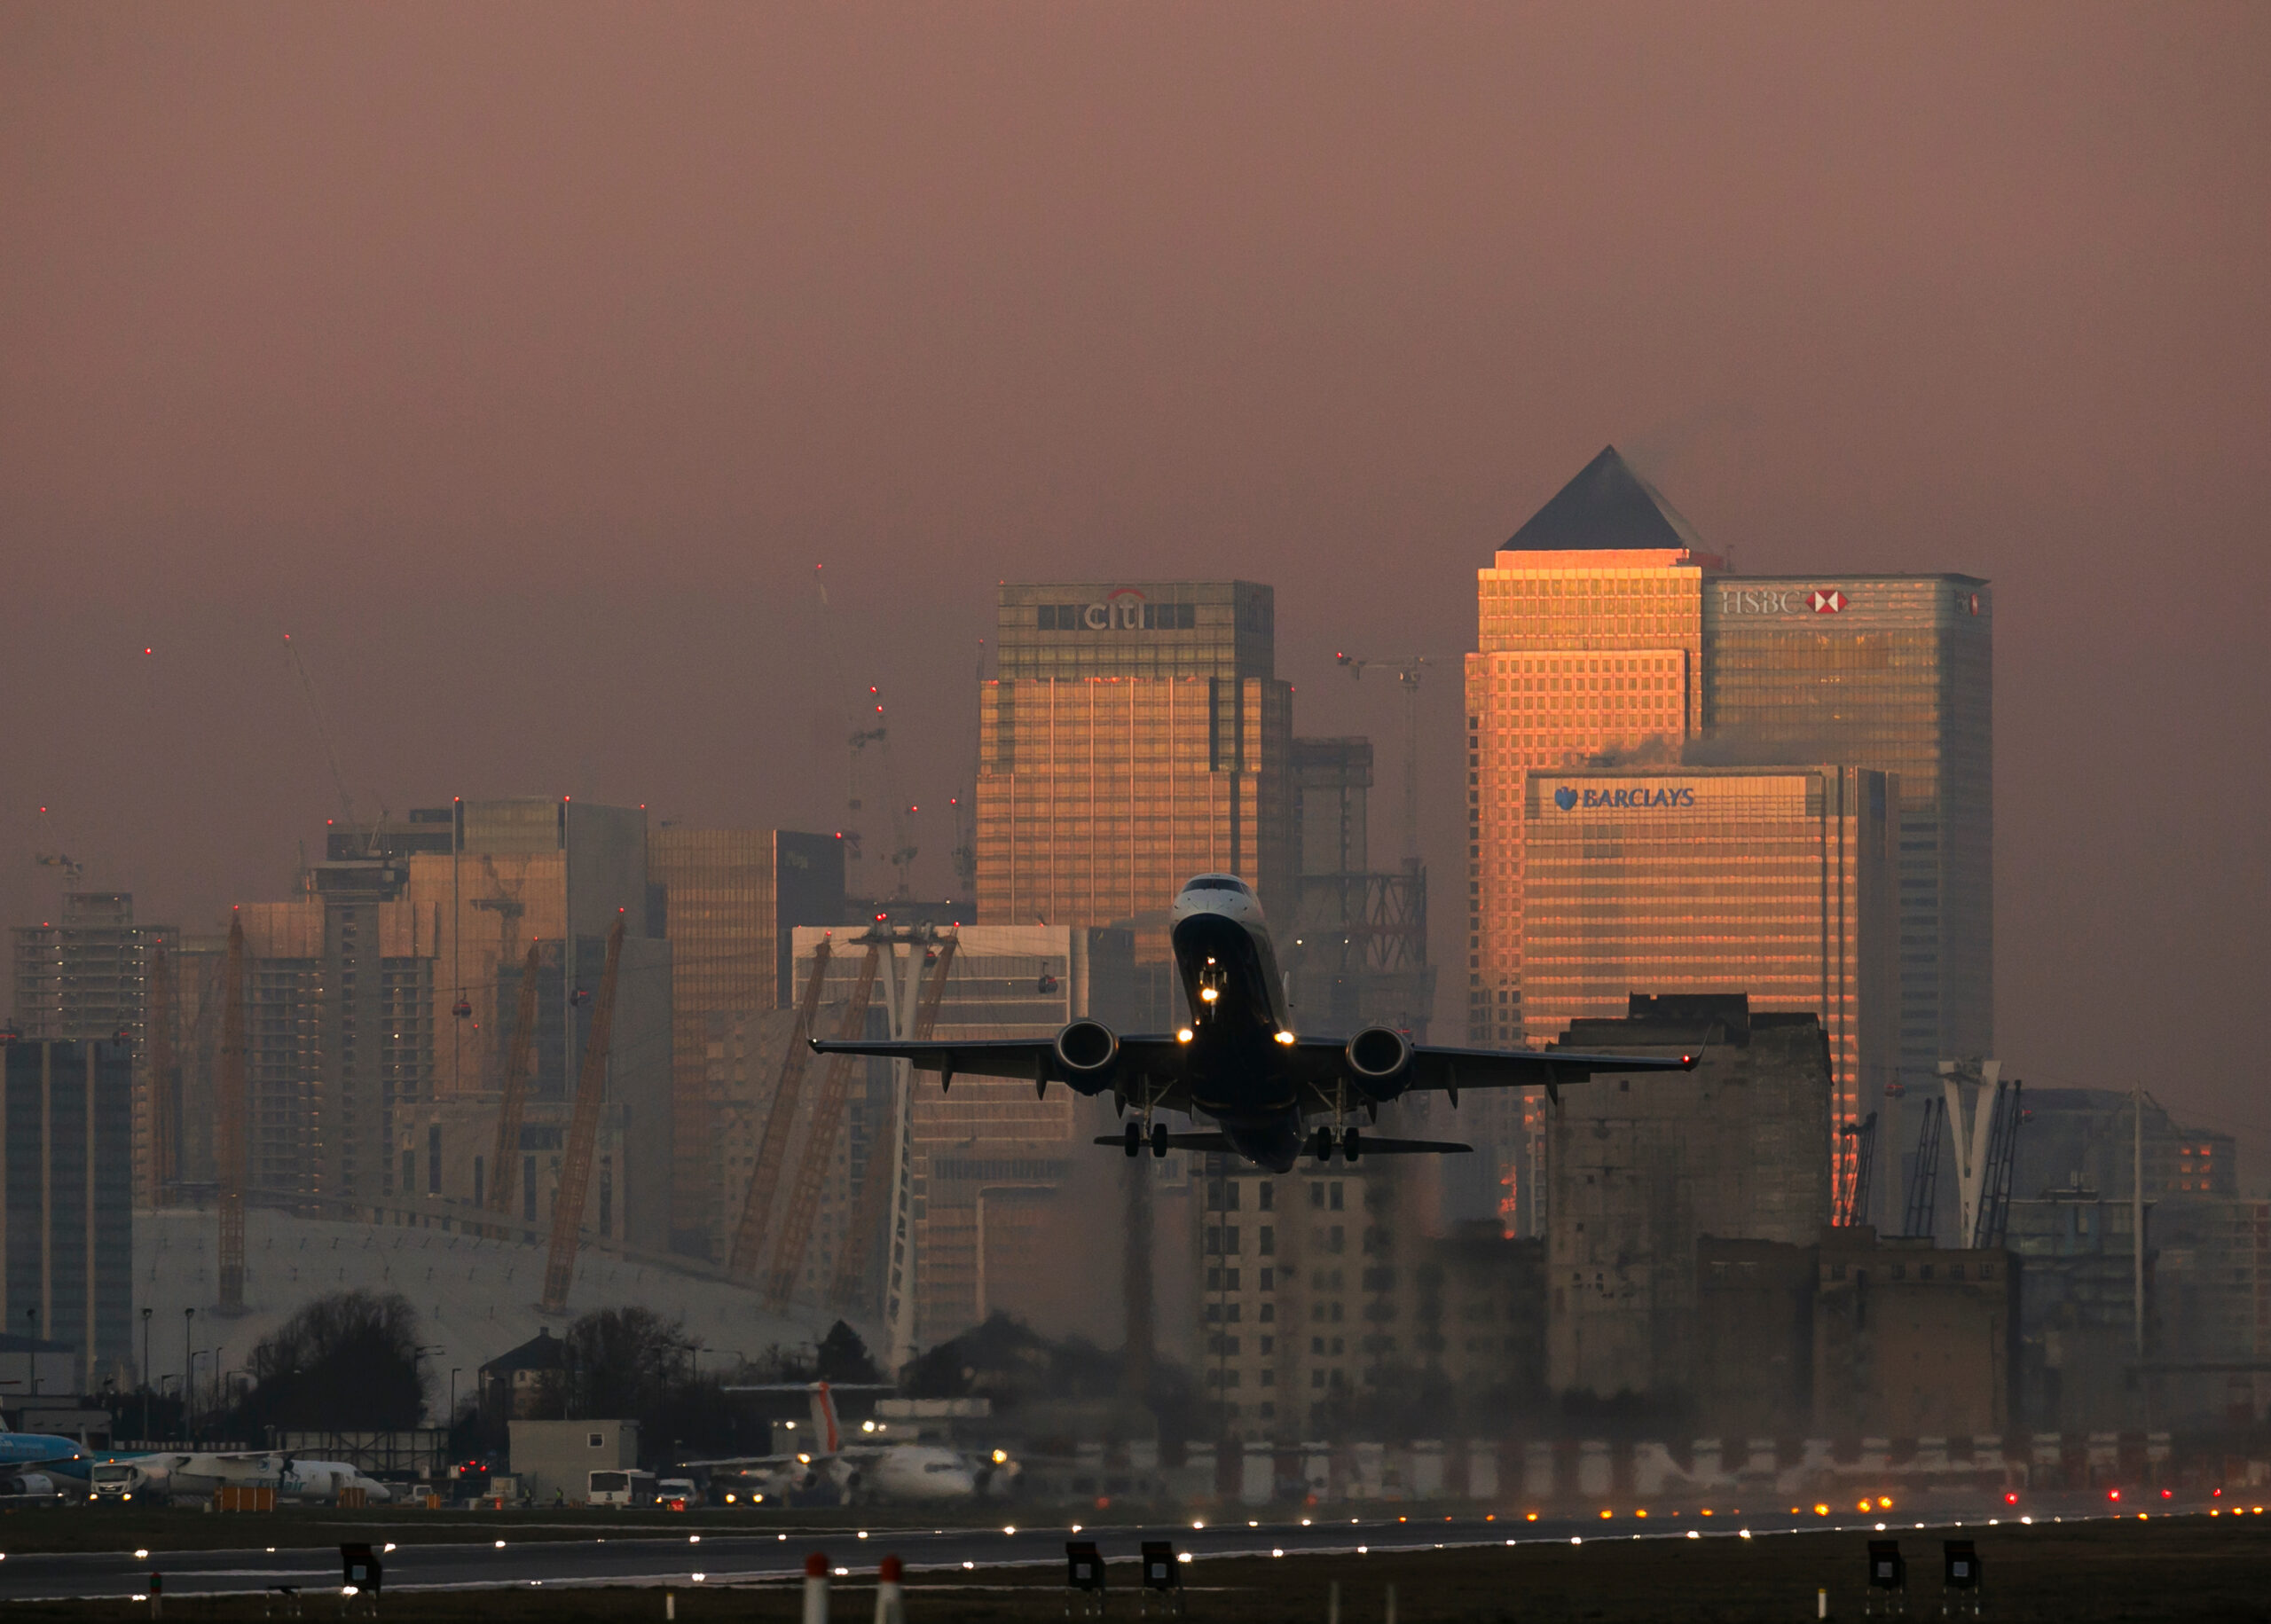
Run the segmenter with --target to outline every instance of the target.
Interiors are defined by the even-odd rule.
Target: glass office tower
[[[1607,768],[1531,774],[1525,796],[1527,873],[1524,957],[1526,1014],[1536,1040],[1561,1036],[1576,1020],[1623,1017],[1632,994],[1747,993],[1752,1011],[1815,1014],[1827,1040],[1834,1126],[1860,1120],[1890,1079],[1897,992],[1892,814],[1898,791],[1888,774],[1869,768],[1824,767]],[[1853,1142],[1840,1135],[1832,1145],[1833,1190],[1842,1214],[1852,1189]]]
[[[1581,768],[1850,765],[1882,771],[1897,787],[1898,1020],[1887,1064],[1930,1077],[1942,1059],[1992,1052],[1992,605],[1986,582],[1963,576],[1748,577],[1731,576],[1664,498],[1608,447],[1525,524],[1478,574],[1478,646],[1466,663],[1469,930],[1467,1040],[1504,1047],[1560,1037],[1559,1008],[1532,1008],[1525,811],[1534,774]],[[1510,1098],[1486,1106],[1477,1139],[1490,1143],[1501,1212],[1506,1212],[1537,1125],[1528,1106]],[[1851,1103],[1863,1118],[1880,1106],[1866,1082]]]
[[[1467,1040],[1507,1047],[1523,1043],[1524,793],[1531,772],[1583,765],[1606,754],[1678,763],[1684,742],[1700,724],[1704,577],[1720,561],[1700,550],[1686,522],[1609,447],[1512,537],[1478,577],[1479,648],[1466,659],[1468,741],[1469,911]]]
[[[1993,1053],[1992,939],[1992,599],[1986,581],[1961,575],[1715,577],[1704,593],[1703,726],[1709,759],[1729,761],[1832,760],[1884,770],[1898,777],[1900,1001],[1898,1063],[1910,1085],[1936,1076],[1939,1060]]]
[[[1164,960],[1166,911],[1183,881],[1200,871],[1236,872],[1255,885],[1266,907],[1290,920],[1293,906],[1290,786],[1292,688],[1274,676],[1274,594],[1267,585],[1229,582],[1127,584],[1003,584],[999,598],[998,676],[983,684],[978,806],[978,914],[986,923],[1099,925],[1134,922],[1139,961]]]

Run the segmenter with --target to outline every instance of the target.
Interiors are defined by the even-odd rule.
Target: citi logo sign
[[[1578,809],[1626,810],[1656,808],[1693,807],[1695,792],[1692,787],[1671,788],[1586,788],[1581,791],[1568,786],[1557,787],[1553,796],[1556,806],[1564,812]]]

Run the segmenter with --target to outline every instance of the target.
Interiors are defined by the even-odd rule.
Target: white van
[[[653,1474],[634,1470],[593,1470],[588,1476],[588,1502],[593,1505],[626,1506],[653,1506],[656,1492],[656,1479]]]

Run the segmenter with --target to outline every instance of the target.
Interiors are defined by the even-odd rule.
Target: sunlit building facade
[[[1814,1015],[1828,1044],[1832,1124],[1858,1121],[1891,1079],[1898,991],[1893,836],[1898,787],[1886,773],[1862,767],[1605,769],[1532,773],[1526,789],[1528,891],[1524,926],[1526,1016],[1536,1040],[1559,1039],[1574,1022],[1623,1017],[1631,995],[1746,994],[1754,1012]],[[1854,1169],[1851,1140],[1835,1135],[1832,1193],[1841,1204],[1851,1191]]]
[[[1467,1040],[1479,1044],[1513,1046],[1525,1040],[1523,962],[1525,788],[1531,772],[1576,765],[1608,751],[1644,752],[1676,764],[1684,742],[1701,723],[1703,579],[1720,561],[1700,549],[1686,522],[1611,449],[1607,450],[1514,535],[1478,577],[1479,649],[1466,657],[1468,865]]]
[[[1265,905],[1290,914],[1293,899],[1290,772],[1293,734],[1291,686],[1274,676],[1274,593],[1267,585],[1230,582],[1126,584],[1004,584],[1000,592],[997,677],[982,684],[977,843],[978,920],[991,923],[1096,925],[1134,922],[1139,959],[1165,960],[1165,913],[1183,880],[1203,870],[1237,873],[1255,885]]]
[[[1702,730],[1715,760],[1788,761],[1808,757],[1882,769],[1898,777],[1900,1001],[1898,1063],[1910,1086],[1935,1079],[1939,1060],[1993,1053],[1992,930],[1992,596],[1986,581],[1961,575],[1718,577],[1705,592]]]
[[[1551,1040],[1560,1032],[1560,1004],[1538,1010],[1530,965],[1527,810],[1535,773],[1585,767],[1790,766],[1830,763],[1882,770],[1901,799],[1892,812],[1899,1016],[1886,1033],[1885,1080],[1898,1095],[1901,1070],[1934,1077],[1940,1059],[1992,1053],[1992,607],[1985,582],[1964,576],[1752,577],[1732,576],[1666,499],[1609,447],[1555,496],[1478,573],[1478,649],[1466,661],[1468,842],[1467,1040],[1498,1047]],[[1496,1181],[1501,1212],[1512,1223],[1521,1172],[1539,1135],[1535,1102],[1510,1094],[1489,1102],[1473,1125],[1497,1156],[1472,1174]],[[1856,1094],[1847,1103],[1865,1117],[1886,1101]]]

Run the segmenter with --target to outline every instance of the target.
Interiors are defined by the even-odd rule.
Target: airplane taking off
[[[1549,1051],[1470,1049],[1415,1044],[1395,1029],[1374,1024],[1344,1040],[1300,1038],[1291,1028],[1269,926],[1249,885],[1232,875],[1206,874],[1186,883],[1170,914],[1170,938],[1191,1023],[1171,1034],[1122,1037],[1091,1017],[1070,1021],[1052,1040],[811,1040],[814,1051],[907,1058],[916,1069],[938,1071],[947,1089],[957,1074],[1031,1079],[1043,1096],[1049,1081],[1060,1081],[1086,1096],[1111,1090],[1120,1110],[1140,1113],[1120,1134],[1097,1139],[1136,1157],[1147,1142],[1157,1157],[1174,1148],[1235,1152],[1274,1173],[1290,1173],[1301,1155],[1422,1154],[1469,1152],[1468,1144],[1359,1135],[1355,1112],[1376,1123],[1379,1106],[1410,1093],[1443,1091],[1456,1109],[1462,1088],[1541,1086],[1558,1104],[1560,1087],[1594,1074],[1693,1070],[1697,1059]],[[1157,1114],[1169,1110],[1211,1119],[1219,1131],[1171,1132]]]

